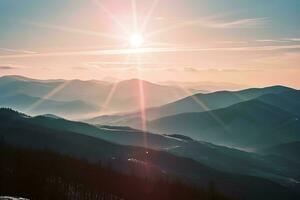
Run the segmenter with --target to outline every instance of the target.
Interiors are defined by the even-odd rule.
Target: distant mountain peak
[[[63,119],[63,118],[53,114],[46,114],[37,116],[38,118],[40,116],[54,119]]]
[[[134,78],[133,79],[123,80],[118,83],[120,84],[124,84],[137,83],[141,82],[149,84],[156,84],[142,79],[138,79]]]
[[[8,75],[0,77],[0,80],[5,81],[3,80],[10,81],[31,81],[35,80],[24,76],[14,75]]]

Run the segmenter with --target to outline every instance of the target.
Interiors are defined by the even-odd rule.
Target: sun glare
[[[133,48],[137,48],[141,47],[144,43],[144,39],[142,35],[137,33],[133,34],[132,34],[129,39],[130,46]]]

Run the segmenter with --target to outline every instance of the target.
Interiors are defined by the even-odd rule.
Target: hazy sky
[[[0,75],[16,74],[45,79],[50,78],[61,78],[100,79],[104,77],[114,77],[125,79],[136,77],[156,81],[172,80],[183,81],[210,81],[231,82],[259,86],[275,84],[282,84],[300,88],[300,0],[294,0],[120,0],[0,0]],[[134,50],[130,44],[131,36],[138,33],[144,38],[144,44]]]

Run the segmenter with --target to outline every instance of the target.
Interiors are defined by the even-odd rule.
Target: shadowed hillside
[[[158,107],[146,109],[147,120],[152,120],[168,116],[191,112],[204,112],[217,109],[225,108],[232,105],[245,101],[249,100],[254,99],[263,95],[274,95],[279,94],[285,92],[289,92],[293,93],[298,92],[291,88],[286,87],[282,86],[271,86],[273,87],[259,88],[252,88],[244,90],[238,91],[220,91],[206,94],[198,93],[168,104]],[[135,113],[114,115],[110,116],[100,116],[86,121],[91,123],[98,124],[123,125],[128,125],[136,127],[141,127],[140,112]]]
[[[33,122],[34,118],[5,109],[1,109],[0,116],[0,135],[7,143],[19,146],[24,148],[41,149],[47,149],[77,158],[83,158],[93,162],[99,162],[108,163],[116,170],[129,173],[132,172],[132,163],[134,163],[139,167],[133,172],[140,177],[149,177],[153,178],[163,176],[172,176],[180,178],[183,181],[202,186],[207,186],[211,182],[215,182],[218,186],[219,191],[227,195],[235,197],[243,197],[243,199],[265,199],[264,190],[269,196],[272,195],[272,199],[296,199],[295,194],[288,189],[271,181],[255,177],[222,172],[211,168],[190,159],[175,156],[165,152],[155,151],[147,149],[113,144],[97,138],[70,131],[48,128],[40,124]],[[143,170],[143,166],[147,168],[147,173]],[[239,188],[235,188],[238,184]]]
[[[231,146],[246,148],[258,148],[287,142],[298,141],[300,137],[299,133],[300,125],[298,120],[299,116],[291,113],[276,106],[265,103],[257,99],[252,100],[233,105],[229,107],[205,112],[201,112],[185,113],[162,118],[150,122],[149,124],[150,130],[168,134],[175,133],[186,135],[201,140],[203,140],[219,144],[223,144]]]
[[[0,149],[0,192],[2,195],[21,196],[34,200],[45,200],[49,199],[62,200],[117,200],[126,199],[135,200],[146,199],[144,200],[161,199],[170,200],[183,199],[224,200],[229,199],[220,194],[217,190],[216,186],[212,184],[206,188],[193,187],[170,179],[168,180],[162,177],[158,180],[153,180],[144,178],[140,178],[132,174],[131,175],[117,172],[108,166],[104,166],[100,163],[96,164],[92,164],[85,161],[61,155],[48,151],[38,151],[26,149],[21,149],[1,144]]]

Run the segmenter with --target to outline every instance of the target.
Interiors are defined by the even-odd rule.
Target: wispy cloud
[[[145,70],[143,71],[149,70],[153,71],[160,70],[169,69],[176,65],[176,63],[161,63],[149,61],[138,61],[140,62],[135,61],[117,62],[119,61],[113,62],[107,61],[104,61],[100,62],[91,62],[83,63],[84,66],[87,66],[86,69],[89,68],[95,68],[105,70],[136,70],[138,65],[140,67],[139,70]]]
[[[300,42],[300,38],[286,38],[285,40],[296,42]]]
[[[241,19],[227,22],[211,22],[211,23],[207,25],[214,28],[246,28],[259,27],[265,25],[268,21],[268,19],[266,18],[249,18],[245,19]]]
[[[267,68],[274,69],[295,69],[299,70],[300,68],[298,63],[300,63],[300,52],[283,52],[279,54],[272,54],[269,56],[264,57],[255,59],[254,62],[260,64],[261,64],[265,67],[270,66]]]
[[[217,41],[214,43],[225,44],[243,44],[260,43],[270,43],[268,44],[277,43],[290,43],[294,42],[296,44],[298,42],[300,42],[300,38],[274,38],[276,39],[270,38],[266,38],[264,39],[260,39],[245,41],[233,41],[231,40]]]
[[[72,69],[77,70],[88,70],[88,68],[87,67],[79,66],[74,66],[76,67],[72,67]]]
[[[198,72],[199,70],[193,67],[185,67],[184,66],[183,71],[190,72]]]
[[[14,49],[8,48],[0,48],[0,51],[9,52],[13,53],[17,53],[32,54],[37,53],[37,52],[25,50]]]
[[[7,66],[0,66],[0,70],[10,70],[15,69],[15,67]]]
[[[80,29],[66,26],[62,26],[50,24],[48,24],[37,22],[33,22],[23,21],[23,23],[33,26],[41,28],[50,29],[60,31],[73,33],[86,35],[90,36],[103,37],[110,39],[124,40],[128,39],[127,38],[112,34],[107,33],[103,33],[87,30]]]
[[[87,65],[94,66],[111,66],[116,65],[121,66],[119,65],[126,66],[131,65],[135,65],[138,63],[135,61],[128,61],[124,62],[120,61],[99,61],[97,62],[90,62],[86,63]],[[163,63],[148,61],[139,61],[138,64],[141,65],[148,65],[152,66],[159,65],[173,65],[177,63]]]
[[[232,73],[249,72],[257,72],[262,70],[260,69],[251,69],[247,68],[243,69],[227,68],[228,69],[220,68],[203,68],[189,67],[185,67],[184,66],[183,71],[188,72],[192,72],[190,73],[197,72],[204,72],[221,73]]]
[[[256,40],[256,42],[267,43],[283,43],[288,42],[290,41],[279,39],[260,39]]]
[[[271,39],[257,39],[256,42],[267,43],[288,43],[288,42],[292,43],[292,42],[296,43],[300,42],[300,38],[279,38],[275,39],[269,38]]]
[[[209,28],[219,29],[240,28],[254,28],[261,27],[266,24],[268,23],[269,19],[265,17],[257,18],[251,18],[237,19],[229,21],[224,20],[224,16],[227,16],[223,14],[224,15],[221,15],[209,16],[194,20],[185,20],[163,28],[149,33],[145,36],[149,37],[160,34],[165,32],[169,32],[174,30],[186,28],[186,27],[197,26]]]
[[[223,41],[215,41],[215,43],[222,44],[247,44],[251,42],[247,41],[236,41],[227,40]]]
[[[154,48],[156,47],[151,48],[129,49],[108,49],[84,51],[64,52],[56,52],[44,53],[28,54],[6,55],[0,56],[0,58],[4,59],[11,58],[18,58],[35,57],[68,56],[79,56],[77,55],[84,56],[102,56],[126,55],[142,54],[153,53],[165,53],[188,52],[196,52],[221,51],[219,52],[226,51],[241,51],[239,52],[246,51],[270,51],[285,50],[300,49],[300,44],[296,45],[274,45],[252,46],[228,47],[204,48],[177,47],[167,48]]]

